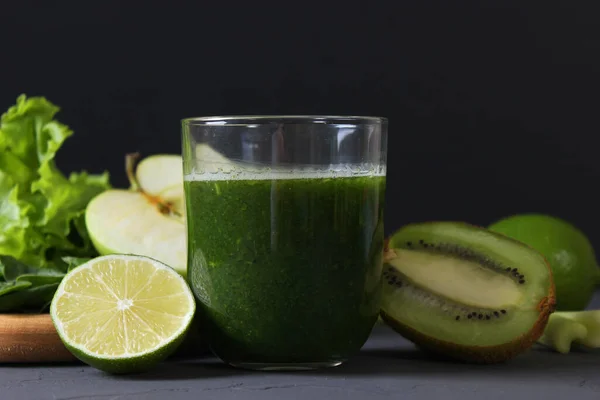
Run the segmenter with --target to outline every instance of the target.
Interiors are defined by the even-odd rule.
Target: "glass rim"
[[[216,126],[229,125],[244,125],[257,124],[280,123],[296,123],[345,124],[354,124],[358,125],[365,124],[385,124],[389,120],[385,117],[373,116],[341,115],[305,115],[283,114],[281,115],[240,115],[218,116],[211,116],[193,117],[181,119],[181,123],[187,125],[212,125]]]

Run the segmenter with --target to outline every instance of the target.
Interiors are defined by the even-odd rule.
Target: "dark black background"
[[[152,1],[141,2],[108,0],[69,2],[4,1],[0,8],[0,109],[8,108],[20,93],[44,96],[62,107],[60,119],[75,131],[59,154],[59,166],[66,171],[84,169],[94,172],[110,169],[113,185],[124,186],[123,156],[128,152],[180,152],[179,120],[184,117],[217,114],[255,114],[296,113],[381,115],[390,118],[387,232],[406,222],[436,219],[455,219],[484,224],[511,213],[536,211],[553,214],[574,222],[599,244],[600,166],[597,155],[600,79],[600,30],[598,1],[450,1],[446,0],[278,2]]]

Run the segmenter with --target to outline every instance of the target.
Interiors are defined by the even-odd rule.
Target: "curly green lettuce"
[[[56,166],[55,157],[65,140],[74,132],[54,118],[60,108],[43,98],[21,95],[13,106],[0,117],[0,256],[10,257],[38,271],[48,269],[62,273],[66,271],[65,257],[88,258],[97,255],[85,227],[84,215],[86,206],[93,197],[110,188],[108,172],[98,175],[92,175],[85,172],[73,173],[67,178]],[[8,282],[4,273],[0,272],[0,284]],[[1,303],[6,293],[0,289],[0,309],[4,309]],[[20,282],[15,278],[12,282]]]

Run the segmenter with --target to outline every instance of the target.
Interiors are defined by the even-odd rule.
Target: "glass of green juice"
[[[378,117],[346,116],[235,116],[190,118],[182,120],[183,160],[188,249],[188,277],[198,304],[198,324],[213,353],[226,363],[236,367],[259,370],[293,370],[337,366],[359,351],[367,339],[378,317],[380,306],[384,232],[383,228],[387,142],[387,119]]]

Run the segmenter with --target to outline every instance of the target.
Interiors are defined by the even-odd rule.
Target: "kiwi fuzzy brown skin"
[[[542,335],[547,324],[550,316],[556,309],[556,303],[555,286],[549,262],[541,255],[545,262],[550,280],[550,284],[547,295],[540,300],[536,308],[539,313],[537,320],[528,332],[509,342],[494,346],[466,346],[426,336],[414,329],[395,320],[382,310],[380,314],[381,319],[396,332],[419,347],[426,351],[445,356],[457,361],[479,364],[490,364],[506,362],[527,351],[533,346]],[[394,257],[394,248],[390,247],[391,237],[387,237],[384,243],[384,263]],[[495,236],[501,236],[506,240],[511,241],[537,252],[530,246],[504,235],[492,232]],[[451,221],[451,223],[489,231],[484,227],[464,222],[457,222]],[[435,224],[437,220],[420,224]]]

